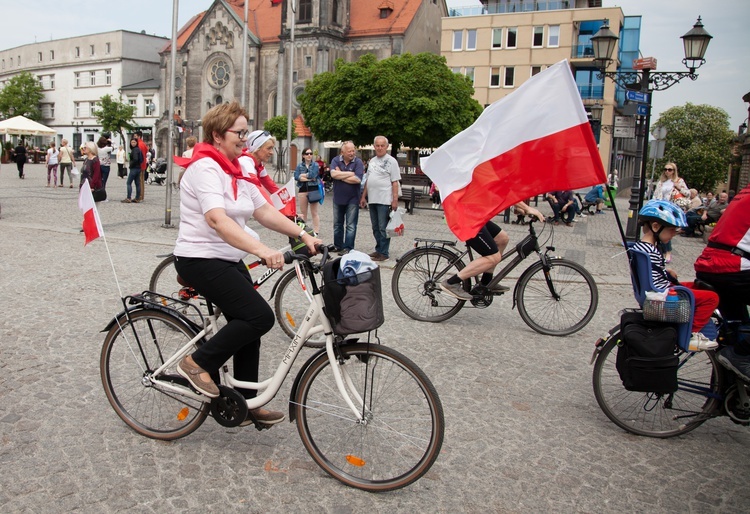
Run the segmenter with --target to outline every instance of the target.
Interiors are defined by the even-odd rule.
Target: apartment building
[[[0,88],[10,78],[22,72],[28,72],[37,77],[43,88],[44,97],[41,103],[42,123],[58,131],[57,142],[64,138],[72,143],[73,148],[78,148],[83,141],[96,141],[103,132],[93,113],[103,96],[109,95],[136,107],[135,124],[142,130],[147,141],[151,139],[155,122],[160,113],[160,89],[159,51],[168,42],[166,38],[120,30],[109,32],[34,43],[0,51]],[[43,138],[37,138],[35,146],[47,146]],[[113,134],[113,144],[119,144],[119,138]]]
[[[481,6],[450,9],[448,18],[442,19],[441,52],[454,72],[469,76],[473,80],[476,100],[486,106],[513,92],[528,79],[551,65],[564,59],[568,60],[585,107],[589,111],[596,104],[603,106],[602,123],[592,125],[605,169],[611,172],[617,169],[622,186],[626,187],[636,165],[634,138],[614,138],[611,129],[615,116],[624,105],[624,94],[613,81],[600,79],[594,65],[591,38],[607,19],[610,27],[620,38],[618,69],[629,72],[633,59],[637,58],[640,35],[640,16],[625,16],[620,7],[601,8],[601,0],[483,0]]]

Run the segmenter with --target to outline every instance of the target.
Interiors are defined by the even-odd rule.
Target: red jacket
[[[141,151],[143,157],[140,167],[141,165],[141,171],[147,170],[146,169],[148,164],[147,159],[148,148],[146,144],[144,143],[142,139],[138,138],[138,146]]]
[[[730,203],[716,225],[708,241],[739,248],[750,253],[750,185],[739,192]],[[694,267],[696,272],[723,274],[744,271],[750,271],[750,259],[744,258],[722,249],[706,247],[696,261]]]

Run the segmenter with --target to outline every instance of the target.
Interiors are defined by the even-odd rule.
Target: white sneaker
[[[578,215],[579,217],[583,218],[587,217],[587,214],[583,213],[582,213]]]
[[[718,343],[707,338],[706,336],[699,332],[696,332],[692,334],[689,344],[689,351],[694,352],[709,350],[713,350],[718,348]]]

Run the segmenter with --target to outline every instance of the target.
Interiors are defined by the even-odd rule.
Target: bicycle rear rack
[[[174,298],[150,291],[144,291],[140,294],[126,296],[123,301],[128,305],[138,305],[163,311],[177,316],[199,327],[204,324],[204,318],[199,308],[193,304]],[[200,319],[200,324],[193,320]]]

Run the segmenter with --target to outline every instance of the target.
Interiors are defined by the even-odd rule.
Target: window
[[[148,116],[154,116],[156,111],[156,106],[154,102],[153,103],[153,98],[144,98],[145,110],[145,115]]]
[[[517,48],[517,27],[510,27],[506,29],[506,48]]]
[[[43,90],[53,90],[55,87],[55,75],[41,75],[37,77]]]
[[[292,81],[293,83],[297,83],[298,81],[298,73],[295,69],[292,73]]]
[[[453,51],[460,51],[462,50],[463,40],[463,31],[461,30],[455,30],[457,31],[453,31]]]
[[[129,99],[128,102],[129,106],[133,107],[134,109],[134,115],[138,116],[137,115],[137,99]]]
[[[456,74],[460,74],[461,72],[461,68],[459,67],[455,67],[451,68],[451,71]]]
[[[75,78],[75,87],[81,87],[82,72],[75,72],[74,76]]]
[[[42,52],[38,52],[38,62],[42,62],[43,60],[43,54]]]
[[[504,87],[514,87],[514,67],[505,67],[504,82]]]
[[[10,67],[13,67],[13,59],[11,56],[10,61]]]
[[[503,28],[494,28],[492,34],[492,48],[497,49],[502,48],[502,40]]]
[[[312,19],[312,0],[300,0],[298,8],[298,22],[310,22]]]
[[[111,51],[111,42],[110,44],[109,42],[105,44],[105,54],[109,55]]]
[[[74,52],[74,57],[76,58],[80,58],[80,47],[75,47]]]
[[[2,69],[5,69],[5,59],[2,59]]]
[[[466,70],[466,75],[469,79],[470,78],[472,85],[474,85],[474,81],[475,69],[474,67],[467,67]]]
[[[94,56],[95,54],[95,49],[94,45],[90,45],[90,56]]]
[[[307,68],[311,68],[312,66],[312,56],[308,55],[306,55],[304,60],[305,62],[305,67]]]
[[[477,33],[476,29],[472,29],[467,31],[467,50],[476,50],[477,40]]]
[[[339,18],[338,20],[339,12],[339,4],[338,0],[333,0],[331,9],[332,15],[331,19],[332,23],[336,25],[340,25]]]
[[[92,71],[89,75],[89,85],[91,86],[95,86],[97,85],[97,81],[96,78],[97,72]]]
[[[498,67],[492,67],[490,71],[490,87],[499,87],[500,83],[500,68]]]
[[[17,64],[20,68],[21,65],[21,58],[20,54],[17,58]]]
[[[53,103],[40,103],[41,110],[41,114],[43,119],[53,119],[55,116],[55,108]]]
[[[49,58],[51,61],[54,60],[55,56],[55,54],[54,50],[50,50],[49,54],[50,56]]]
[[[544,40],[544,26],[534,26],[533,29],[532,47],[535,48],[542,47]]]
[[[88,102],[74,102],[75,114],[75,118],[89,117],[89,106]]]
[[[221,59],[216,59],[211,65],[209,71],[209,81],[212,86],[216,88],[222,88],[227,85],[230,79],[230,71],[228,63]]]
[[[532,66],[531,69],[531,76],[533,76],[541,72],[542,71],[542,67],[540,66]]]
[[[106,71],[105,69],[105,84],[107,85],[111,85],[112,83],[111,69],[107,69]]]
[[[559,47],[560,25],[553,25],[548,27],[548,38],[547,47]]]

